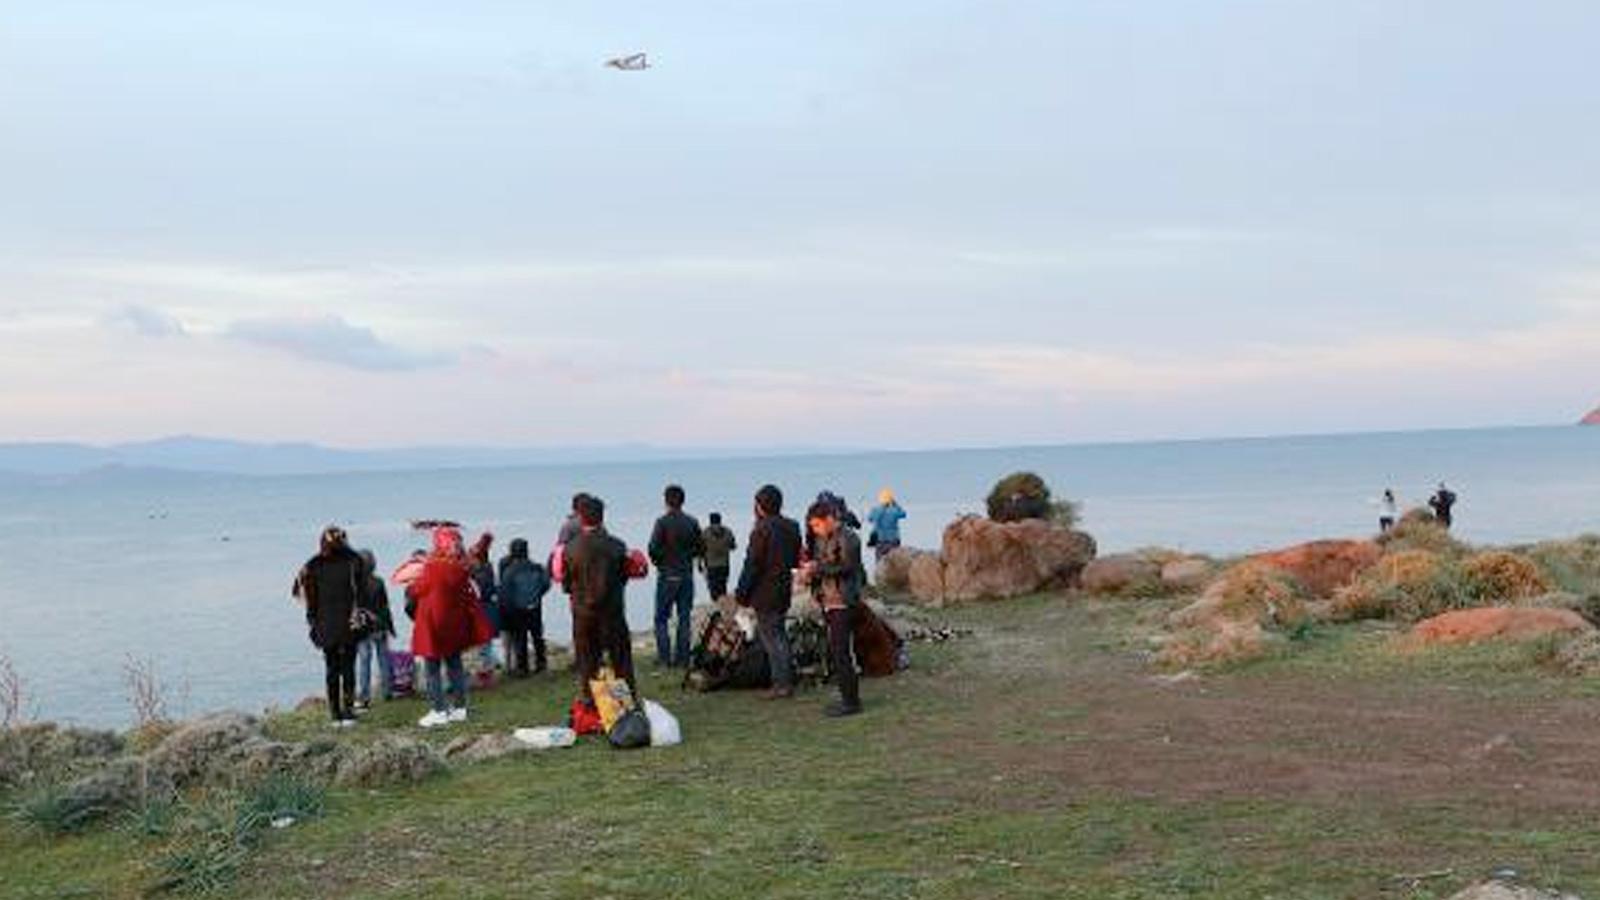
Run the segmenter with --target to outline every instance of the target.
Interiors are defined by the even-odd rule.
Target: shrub
[[[1578,595],[1600,597],[1600,535],[1587,534],[1571,540],[1544,542],[1525,549],[1527,553],[1562,590]]]
[[[1549,593],[1553,586],[1531,559],[1511,552],[1496,550],[1476,554],[1464,561],[1462,568],[1472,594],[1481,602],[1488,603],[1512,600],[1523,600]]]
[[[250,789],[242,799],[240,807],[243,812],[255,814],[268,821],[285,818],[301,820],[319,817],[324,813],[326,804],[326,789],[321,785],[307,779],[286,773],[278,773],[269,776]]]
[[[29,717],[29,706],[27,685],[8,657],[0,654],[0,730],[15,728],[25,723]]]
[[[1370,618],[1393,618],[1416,622],[1448,610],[1478,605],[1470,583],[1460,567],[1447,557],[1427,550],[1411,549],[1388,554],[1350,585],[1336,593],[1331,609],[1332,618],[1343,620]]]
[[[97,797],[60,782],[52,780],[38,783],[26,788],[13,801],[9,816],[19,825],[45,834],[58,835],[81,831],[111,812]]]
[[[1438,554],[1459,554],[1465,552],[1466,546],[1458,541],[1426,510],[1415,509],[1410,511],[1388,532],[1377,539],[1388,550],[1394,552],[1420,550]]]
[[[1030,519],[1051,520],[1070,527],[1078,521],[1078,507],[1070,501],[1058,501],[1053,499],[1051,490],[1040,476],[1031,472],[1018,472],[1001,479],[995,484],[987,499],[989,519],[998,522],[1010,522]]]

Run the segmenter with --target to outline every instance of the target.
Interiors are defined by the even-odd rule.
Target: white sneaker
[[[434,710],[428,713],[417,722],[418,726],[425,729],[430,729],[444,726],[450,722],[450,715],[444,711]]]
[[[462,723],[468,721],[468,712],[466,708],[452,708],[449,712],[447,717],[449,723]]]

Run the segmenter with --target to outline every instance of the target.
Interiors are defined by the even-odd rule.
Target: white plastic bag
[[[679,722],[668,710],[655,701],[645,700],[643,706],[650,725],[651,746],[656,747],[672,746],[681,744],[682,738]]]
[[[515,739],[535,749],[550,749],[571,747],[576,743],[577,735],[572,729],[558,726],[546,726],[534,728],[518,728],[512,733]]]
[[[757,631],[757,620],[754,612],[745,608],[741,608],[735,614],[735,621],[747,641],[755,640]]]

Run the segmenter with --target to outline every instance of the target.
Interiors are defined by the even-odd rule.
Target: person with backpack
[[[483,613],[496,636],[503,633],[495,569],[490,560],[490,552],[494,539],[493,533],[485,532],[478,537],[467,554],[469,569]],[[485,685],[491,682],[497,664],[494,643],[493,639],[477,649],[476,673]]]
[[[499,562],[499,591],[502,626],[507,644],[506,666],[512,677],[525,678],[530,676],[528,654],[530,638],[534,653],[533,675],[547,671],[547,652],[542,619],[542,600],[551,587],[551,578],[545,567],[530,559],[528,541],[518,538],[510,542],[508,555]]]
[[[365,572],[362,603],[357,615],[363,622],[365,635],[358,644],[356,680],[357,696],[354,709],[359,713],[370,709],[372,694],[372,669],[375,658],[381,682],[380,695],[385,702],[393,698],[393,680],[389,650],[389,641],[396,633],[384,579],[377,574],[374,551],[364,549],[359,552]]]
[[[723,524],[722,516],[718,511],[709,514],[709,523],[702,536],[704,554],[701,560],[701,566],[705,575],[709,596],[716,602],[727,595],[731,568],[731,554],[738,546],[734,533]]]
[[[1457,495],[1441,481],[1435,494],[1428,500],[1428,504],[1433,511],[1436,521],[1447,530],[1453,526],[1453,508],[1457,501]]]
[[[744,563],[735,593],[737,604],[755,610],[758,637],[771,667],[772,687],[768,694],[769,699],[788,699],[794,694],[794,674],[786,621],[792,600],[793,574],[801,559],[802,540],[798,523],[782,515],[783,495],[778,487],[768,484],[755,494],[755,523],[748,541]]]
[[[492,641],[495,633],[480,604],[459,530],[453,527],[439,527],[433,533],[433,548],[408,588],[408,595],[415,599],[415,625],[412,636],[412,653],[424,660],[430,710],[417,724],[424,729],[467,721],[467,680],[462,655],[465,651]],[[443,676],[447,672],[450,680],[450,705],[446,703]]]
[[[329,526],[321,533],[318,553],[303,566],[297,579],[298,592],[305,602],[305,611],[311,642],[324,653],[327,708],[335,727],[343,728],[355,725],[355,670],[356,648],[361,636],[357,631],[356,613],[361,604],[364,589],[365,575],[362,559],[349,547],[346,533],[338,526]]]
[[[637,551],[631,553],[623,542],[607,533],[604,527],[604,502],[597,497],[585,494],[579,504],[580,532],[566,545],[562,565],[563,586],[571,601],[574,665],[581,700],[590,698],[590,681],[595,679],[604,658],[608,658],[613,673],[627,683],[635,698],[639,698],[632,659],[631,637],[626,618],[625,596],[626,584],[630,578],[643,576],[648,564]]]
[[[860,540],[854,530],[844,525],[834,504],[819,501],[807,511],[807,530],[815,540],[815,552],[802,571],[817,602],[824,612],[831,674],[839,692],[839,698],[826,708],[826,715],[834,718],[855,715],[862,711],[856,660],[853,654],[854,617],[861,602],[863,584]]]
[[[868,512],[867,519],[871,526],[867,544],[874,549],[876,559],[881,560],[895,549],[901,546],[900,522],[906,518],[907,514],[897,501],[892,490],[885,488],[879,493],[879,503]]]
[[[679,485],[670,485],[663,491],[667,511],[656,521],[648,547],[650,561],[658,568],[654,616],[657,666],[663,668],[685,668],[689,665],[691,617],[694,600],[694,570],[696,562],[704,555],[702,531],[697,520],[683,511],[685,492]],[[675,640],[669,639],[669,625],[676,613]]]

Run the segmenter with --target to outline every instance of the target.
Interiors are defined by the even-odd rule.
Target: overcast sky
[[[360,446],[421,443],[931,446],[1566,422],[1600,401],[1600,13],[1593,0],[942,2],[297,2],[0,3],[0,439],[142,439],[176,432]],[[651,70],[618,73],[602,61],[648,50]]]

